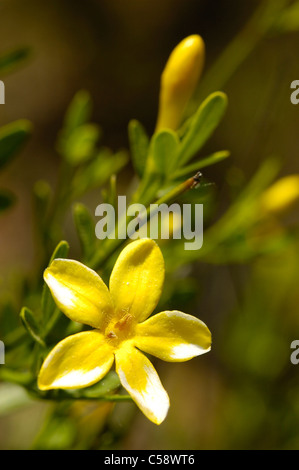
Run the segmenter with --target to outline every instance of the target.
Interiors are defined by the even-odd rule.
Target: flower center
[[[117,322],[113,321],[109,323],[105,331],[106,340],[114,346],[118,346],[124,340],[128,339],[134,335],[134,327],[135,323],[134,318],[131,314],[127,313],[119,320]]]

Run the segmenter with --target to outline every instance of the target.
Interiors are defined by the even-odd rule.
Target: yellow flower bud
[[[280,179],[264,192],[262,196],[260,201],[262,210],[267,213],[278,214],[286,211],[294,205],[299,199],[299,175],[290,175]]]
[[[157,120],[156,131],[166,128],[176,130],[179,126],[181,122],[185,108],[194,92],[202,71],[204,62],[205,50],[204,40],[198,35],[191,35],[179,43],[172,52],[167,62],[161,77],[158,118]]]

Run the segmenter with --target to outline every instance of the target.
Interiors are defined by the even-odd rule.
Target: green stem
[[[105,253],[101,252],[96,254],[89,264],[92,269],[97,270],[101,268],[115,251],[122,246],[131,234],[127,234],[127,218],[126,215],[123,219],[122,225],[124,223],[126,230],[126,239],[118,239],[118,238],[109,240],[105,246]],[[180,184],[160,198],[154,204],[158,206],[164,203],[170,203],[177,199],[181,195],[187,191],[191,189],[196,188],[200,183],[201,175],[202,174],[198,172],[192,177],[188,179],[184,182]],[[139,224],[139,229],[156,213],[151,210],[151,205],[146,208],[145,214],[140,215]]]
[[[123,395],[117,394],[113,395],[93,396],[79,396],[76,394],[73,395],[65,393],[60,393],[56,394],[50,392],[45,395],[40,394],[33,391],[34,396],[37,398],[48,401],[53,401],[57,402],[64,401],[71,401],[75,400],[86,401],[104,401],[115,402],[132,401],[131,395]]]

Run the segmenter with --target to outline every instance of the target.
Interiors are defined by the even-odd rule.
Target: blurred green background
[[[21,118],[29,119],[34,125],[33,135],[20,155],[1,173],[0,184],[17,194],[17,204],[0,219],[0,293],[14,296],[18,278],[32,270],[35,260],[31,202],[33,184],[42,177],[55,186],[59,157],[55,151],[55,142],[68,104],[79,89],[88,89],[94,101],[93,120],[102,126],[104,144],[115,150],[128,147],[127,127],[130,119],[135,118],[141,121],[151,135],[154,129],[157,114],[160,74],[173,47],[189,34],[201,34],[206,44],[206,66],[198,93],[200,98],[218,89],[226,92],[229,100],[228,113],[205,149],[205,155],[218,148],[231,150],[231,158],[204,170],[204,177],[215,184],[218,215],[224,212],[239,192],[258,170],[267,157],[277,155],[281,162],[280,176],[299,172],[298,157],[299,108],[290,103],[290,83],[299,78],[298,48],[299,44],[299,11],[289,16],[289,23],[279,15],[276,23],[260,35],[259,22],[262,14],[249,23],[256,10],[264,5],[291,6],[299,2],[218,0],[214,3],[207,0],[84,0],[54,0],[48,4],[32,0],[1,0],[0,5],[1,53],[22,46],[30,47],[30,55],[18,68],[2,78],[6,87],[6,104],[0,106],[0,126]],[[170,396],[171,407],[166,420],[159,428],[147,421],[141,413],[134,414],[129,431],[123,425],[123,416],[132,411],[129,404],[116,405],[111,426],[119,437],[116,447],[122,449],[299,449],[299,367],[290,363],[290,343],[299,337],[298,283],[299,275],[299,239],[295,236],[289,244],[274,252],[259,254],[241,262],[229,258],[222,263],[197,262],[190,272],[188,267],[177,275],[185,280],[186,292],[173,306],[200,317],[209,327],[213,336],[212,352],[184,364],[156,363],[163,383]],[[22,391],[8,389],[8,393],[15,393],[20,406],[0,408],[0,449],[28,449],[40,431],[49,406],[27,400]],[[78,257],[79,244],[70,217],[64,230],[71,247],[70,257]],[[122,195],[133,172],[130,163],[118,176],[118,192]],[[101,193],[94,191],[84,198],[92,212],[101,201]],[[281,227],[298,226],[298,205],[287,220],[280,221]],[[213,67],[237,36],[240,42],[218,64],[217,73],[212,75]],[[51,448],[68,447],[69,443],[58,438]]]

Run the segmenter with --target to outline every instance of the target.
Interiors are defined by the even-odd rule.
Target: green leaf
[[[120,382],[118,376],[114,371],[110,371],[103,379],[94,385],[81,390],[78,390],[74,392],[78,398],[100,398],[113,392],[120,387]]]
[[[135,169],[139,177],[142,177],[145,169],[149,148],[149,139],[143,126],[136,120],[130,120],[128,128],[129,138],[132,160]]]
[[[15,330],[19,325],[19,320],[18,313],[15,308],[13,301],[10,297],[6,298],[2,297],[0,307],[0,313],[1,333],[1,337],[0,339],[4,341],[6,335]]]
[[[29,56],[30,50],[29,48],[19,48],[8,52],[0,57],[0,72],[2,76],[5,73],[10,72],[15,68],[24,60]]]
[[[182,177],[184,177],[197,171],[201,169],[215,164],[229,157],[231,152],[227,151],[220,151],[212,154],[200,160],[182,168],[178,170],[172,175],[174,179],[178,179]]]
[[[75,95],[68,108],[66,113],[63,127],[64,127],[66,131],[70,133],[77,128],[85,124],[90,120],[92,108],[92,103],[90,94],[85,90],[79,90]]]
[[[39,225],[42,225],[42,221],[43,221],[46,215],[50,205],[51,195],[52,197],[52,191],[50,186],[45,180],[40,180],[35,183],[33,190],[33,199],[36,217]]]
[[[96,237],[95,236],[95,223],[89,211],[85,205],[81,203],[77,203],[73,209],[73,214],[74,220],[81,246],[84,260],[88,260],[92,256],[95,250]]]
[[[175,162],[179,147],[179,140],[177,135],[174,131],[170,130],[162,130],[160,133],[154,134],[151,145],[151,154],[154,161],[157,172],[163,174],[166,180],[171,176],[171,172],[174,167]]]
[[[45,418],[41,430],[36,437],[31,450],[52,450],[56,451],[74,448],[74,442],[77,446],[76,436],[77,438],[77,430],[74,424],[74,420],[72,415],[62,411],[60,408],[56,407],[54,411]]]
[[[112,154],[110,150],[103,148],[98,155],[90,161],[86,167],[81,169],[76,175],[73,182],[73,189],[74,197],[78,197],[85,193],[85,192],[95,188],[100,187],[114,174],[118,173],[127,163],[129,158],[127,151],[121,150],[115,154]]]
[[[248,227],[250,227],[257,219],[259,215],[257,212],[258,208],[256,206],[258,199],[262,193],[273,181],[281,168],[281,161],[277,158],[272,156],[263,161],[257,171],[249,182],[237,197],[233,204],[228,209],[222,217],[213,225],[209,231],[209,237],[216,240],[216,244],[221,240],[225,240],[232,237],[234,234],[242,232],[245,233]]]
[[[59,150],[65,159],[70,165],[75,166],[85,162],[94,156],[96,149],[96,145],[99,139],[101,132],[99,126],[90,123],[82,125],[73,130],[71,134],[66,138],[63,137],[60,141],[60,145],[57,146]]]
[[[165,129],[153,135],[150,143],[149,156],[148,154],[146,169],[137,192],[134,197],[136,201],[145,205],[148,204],[154,200],[159,190],[164,186],[167,181],[171,180],[171,175],[176,161],[176,157],[179,147],[179,140],[177,134],[171,130]]]
[[[26,120],[18,120],[0,128],[0,169],[9,162],[21,148],[31,133],[32,129],[32,126],[30,122]]]
[[[277,20],[274,24],[272,28],[273,32],[283,33],[284,32],[293,32],[299,30],[299,1],[293,3],[290,7],[281,12]]]
[[[131,401],[131,397],[128,395],[122,395],[113,393],[121,386],[118,376],[114,371],[110,371],[103,379],[94,385],[84,388],[80,389],[68,390],[52,390],[44,392],[37,391],[37,396],[44,399],[52,399],[56,401],[74,400],[92,400],[115,401]]]
[[[63,240],[60,242],[59,242],[53,253],[51,258],[49,264],[50,265],[54,259],[61,258],[67,258],[67,257],[69,250],[69,243]]]
[[[116,181],[117,177],[114,173],[109,179],[109,186],[101,191],[102,198],[104,203],[113,205],[117,214],[117,194]]]
[[[193,117],[187,132],[186,133],[183,138],[177,156],[177,165],[181,167],[187,163],[203,146],[217,127],[221,120],[227,107],[227,98],[225,94],[221,92],[215,92],[209,96],[199,107],[197,111]]]
[[[3,190],[1,188],[0,193],[0,213],[11,207],[14,203],[16,199],[13,193],[9,192],[11,191]]]
[[[45,343],[41,337],[40,334],[40,328],[31,310],[30,311],[27,307],[23,307],[20,314],[21,319],[23,324],[27,331],[34,341],[38,343],[40,346],[45,347]]]
[[[93,156],[95,152],[95,146],[101,135],[101,130],[98,125],[88,122],[91,116],[92,107],[92,103],[90,95],[86,90],[81,90],[76,93],[66,112],[63,127],[58,137],[57,144],[57,149],[59,152],[68,163],[75,166],[85,162]]]
[[[43,314],[43,324],[46,325],[48,321],[54,313],[56,309],[56,305],[53,299],[50,291],[46,283],[44,283],[41,302],[41,306]],[[67,258],[68,253],[69,249],[69,244],[65,241],[61,241],[57,246],[54,251],[50,260],[49,265],[51,264],[54,259],[61,258]]]

